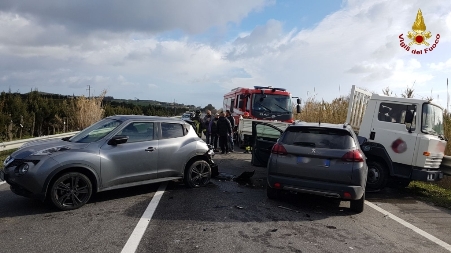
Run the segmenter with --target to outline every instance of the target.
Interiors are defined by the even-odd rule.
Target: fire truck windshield
[[[290,97],[285,95],[267,94],[254,94],[253,101],[253,109],[256,111],[269,113],[274,114],[292,114],[292,109]]]

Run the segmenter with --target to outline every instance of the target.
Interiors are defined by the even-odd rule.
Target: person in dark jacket
[[[203,132],[206,137],[206,142],[207,144],[211,144],[212,143],[212,139],[210,127],[209,126],[213,118],[209,109],[208,111],[207,109],[206,114],[202,120],[203,128]]]
[[[234,152],[234,148],[233,133],[235,130],[235,122],[234,118],[231,114],[230,110],[227,110],[226,113],[226,117],[229,121],[231,125],[232,131],[232,133],[228,137],[228,141],[227,143],[231,152]]]
[[[210,121],[209,128],[209,129],[211,136],[211,143],[209,144],[212,144],[214,148],[214,152],[219,152],[218,147],[218,140],[219,138],[217,134],[217,123],[219,119],[219,113],[216,113],[214,118]]]
[[[195,115],[191,117],[191,119],[194,123],[196,127],[195,130],[200,139],[201,137],[202,139],[202,125],[201,112],[200,110],[196,110]]]
[[[225,116],[223,112],[221,112],[219,116],[219,118],[217,122],[217,134],[219,137],[219,143],[221,150],[222,154],[228,153],[229,151],[228,142],[228,138],[232,133],[232,128],[230,122]]]

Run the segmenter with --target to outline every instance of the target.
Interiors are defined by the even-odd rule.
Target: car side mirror
[[[128,140],[128,136],[122,135],[118,135],[113,137],[111,137],[113,138],[109,140],[107,144],[110,145],[116,145],[126,143]]]
[[[360,145],[361,145],[366,142],[367,142],[367,138],[361,136],[357,136],[357,137],[359,144]]]

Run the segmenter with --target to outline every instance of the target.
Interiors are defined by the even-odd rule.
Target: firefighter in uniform
[[[196,130],[197,135],[201,138],[202,138],[202,127],[201,112],[200,110],[196,110],[195,114],[191,119],[194,123],[196,127],[195,132]]]

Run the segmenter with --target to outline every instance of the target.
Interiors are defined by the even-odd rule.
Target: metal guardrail
[[[78,131],[74,132],[71,132],[60,134],[44,136],[26,139],[24,139],[8,142],[1,142],[0,145],[0,151],[10,150],[13,149],[21,147],[24,144],[28,142],[36,141],[41,140],[54,139],[67,137],[75,135]]]

